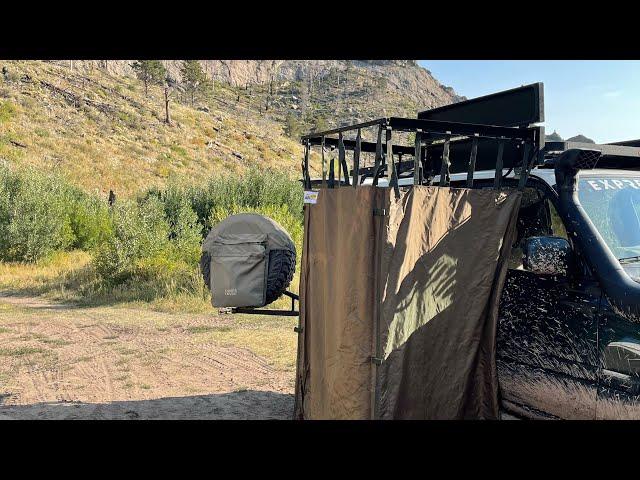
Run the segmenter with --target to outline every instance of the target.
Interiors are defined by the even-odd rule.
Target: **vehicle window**
[[[520,209],[518,214],[516,239],[512,248],[508,264],[508,269],[522,269],[522,245],[525,239],[535,236],[559,236],[567,239],[567,232],[555,208],[550,200],[546,198],[544,192],[536,188],[530,187],[523,190],[523,197]]]
[[[565,227],[555,207],[551,201],[547,198],[548,207],[551,214],[551,225],[552,235],[563,238],[568,240],[568,235]]]
[[[640,177],[630,177],[613,176],[593,177],[586,177],[579,180],[578,194],[580,202],[589,217],[617,259],[630,259],[640,255]]]

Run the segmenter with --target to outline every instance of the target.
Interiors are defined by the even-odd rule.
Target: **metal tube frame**
[[[338,184],[343,181],[356,187],[368,176],[373,177],[373,186],[377,185],[379,177],[386,174],[392,188],[403,173],[412,172],[414,186],[422,184],[427,176],[432,176],[435,172],[426,170],[429,164],[428,156],[429,146],[443,145],[443,158],[440,185],[445,187],[449,182],[450,146],[459,141],[473,140],[468,166],[467,179],[467,186],[472,189],[479,138],[493,139],[498,142],[498,154],[496,160],[496,178],[494,184],[495,188],[500,188],[502,173],[502,154],[505,142],[513,140],[525,144],[525,150],[521,166],[520,175],[526,177],[530,171],[541,158],[539,154],[528,159],[531,151],[540,152],[544,147],[543,127],[509,127],[395,117],[388,117],[314,133],[300,137],[305,147],[305,157],[302,165],[305,188],[310,188],[309,163],[309,154],[312,147],[318,145],[322,148],[322,187],[327,188],[327,174],[328,172],[330,189],[335,179],[332,168],[327,172],[327,164],[324,154],[325,147],[338,148],[339,175]],[[393,130],[404,132],[415,132],[416,136],[414,145],[397,145],[392,143],[390,134]],[[377,142],[362,141],[362,128],[378,127]],[[360,161],[362,152],[376,153],[373,167],[361,168]],[[349,171],[346,159],[346,151],[353,151],[353,169]],[[356,140],[343,138],[346,132],[356,132]],[[412,155],[413,161],[401,161],[403,155]],[[382,133],[384,129],[388,134],[383,147]],[[400,158],[397,163],[392,159],[395,153]],[[329,137],[337,134],[338,138]]]

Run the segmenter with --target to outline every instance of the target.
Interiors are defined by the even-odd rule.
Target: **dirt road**
[[[9,297],[0,295],[0,419],[285,419],[291,417],[293,402],[295,347],[294,319],[275,317],[249,317],[241,315],[170,314],[151,311],[144,308],[103,307],[87,308],[56,304],[32,297]]]

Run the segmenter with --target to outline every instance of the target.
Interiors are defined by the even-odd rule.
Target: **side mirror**
[[[555,275],[568,275],[573,261],[573,252],[569,243],[566,239],[560,237],[546,236],[538,236],[525,239],[523,245],[523,265],[524,269],[538,274]]]

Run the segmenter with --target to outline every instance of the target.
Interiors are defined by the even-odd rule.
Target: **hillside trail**
[[[58,303],[37,297],[7,295],[0,292],[0,419],[289,419],[293,410],[293,372],[291,368],[278,367],[247,349],[221,340],[213,334],[237,331],[232,315],[196,314],[172,314],[137,308],[107,306],[87,307]]]

